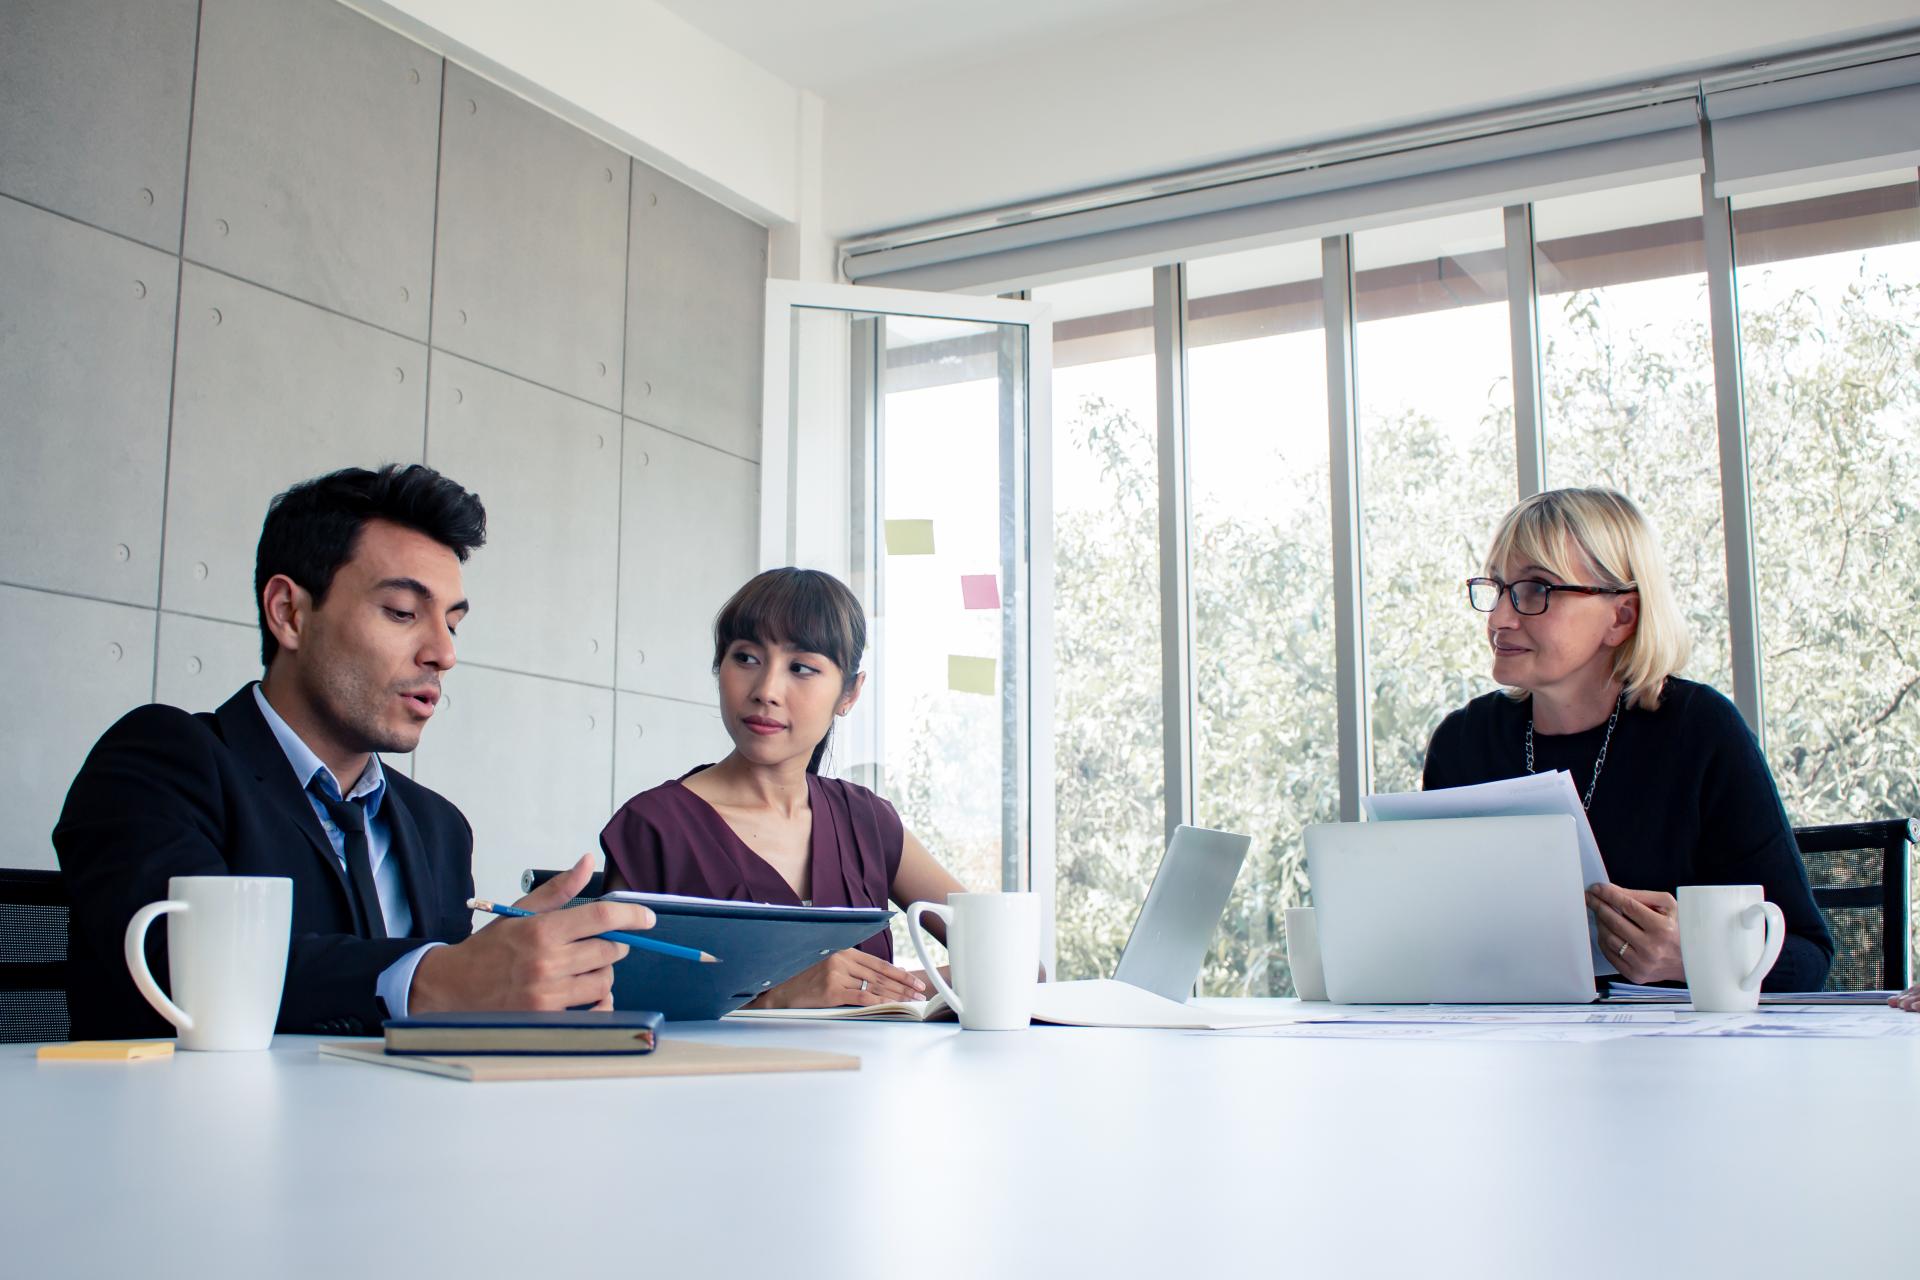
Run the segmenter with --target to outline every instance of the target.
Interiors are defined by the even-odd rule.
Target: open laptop
[[[1565,815],[1420,820],[1312,825],[1304,831],[1321,959],[1329,1000],[1339,1003],[1586,1003],[1596,998],[1588,919],[1573,820]]]
[[[1114,973],[1115,979],[1182,1003],[1187,1002],[1251,842],[1248,836],[1182,825],[1177,827],[1155,876]]]

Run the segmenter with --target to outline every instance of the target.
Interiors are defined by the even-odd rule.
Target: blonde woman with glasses
[[[1628,982],[1685,982],[1674,893],[1680,884],[1757,883],[1785,915],[1789,937],[1763,986],[1768,990],[1817,991],[1823,984],[1835,949],[1817,908],[1779,795],[1755,738],[1729,700],[1708,686],[1678,677],[1692,647],[1652,526],[1633,502],[1611,489],[1589,488],[1548,491],[1522,501],[1502,520],[1479,576],[1465,584],[1469,603],[1485,617],[1493,676],[1503,687],[1449,714],[1430,739],[1423,784],[1430,790],[1558,769],[1568,769],[1583,800],[1612,884],[1589,886],[1587,897],[1605,950]]]

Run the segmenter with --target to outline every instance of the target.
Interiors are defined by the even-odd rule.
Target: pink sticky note
[[[997,609],[1002,606],[997,584],[997,574],[962,575],[960,579],[964,608],[970,610]]]

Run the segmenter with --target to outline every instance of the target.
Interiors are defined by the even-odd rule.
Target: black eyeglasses
[[[1505,593],[1518,614],[1531,616],[1544,614],[1549,607],[1553,592],[1569,592],[1586,595],[1620,595],[1637,591],[1637,584],[1613,587],[1549,583],[1543,580],[1530,578],[1508,583],[1489,577],[1475,577],[1467,580],[1469,603],[1476,611],[1492,613],[1497,607],[1501,594]]]

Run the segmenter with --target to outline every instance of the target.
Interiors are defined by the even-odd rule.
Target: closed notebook
[[[662,1015],[656,1011],[569,1011],[504,1013],[488,1012],[437,1012],[385,1022],[385,1052],[395,1054],[515,1055],[550,1054],[581,1055],[643,1054],[654,1050]]]

